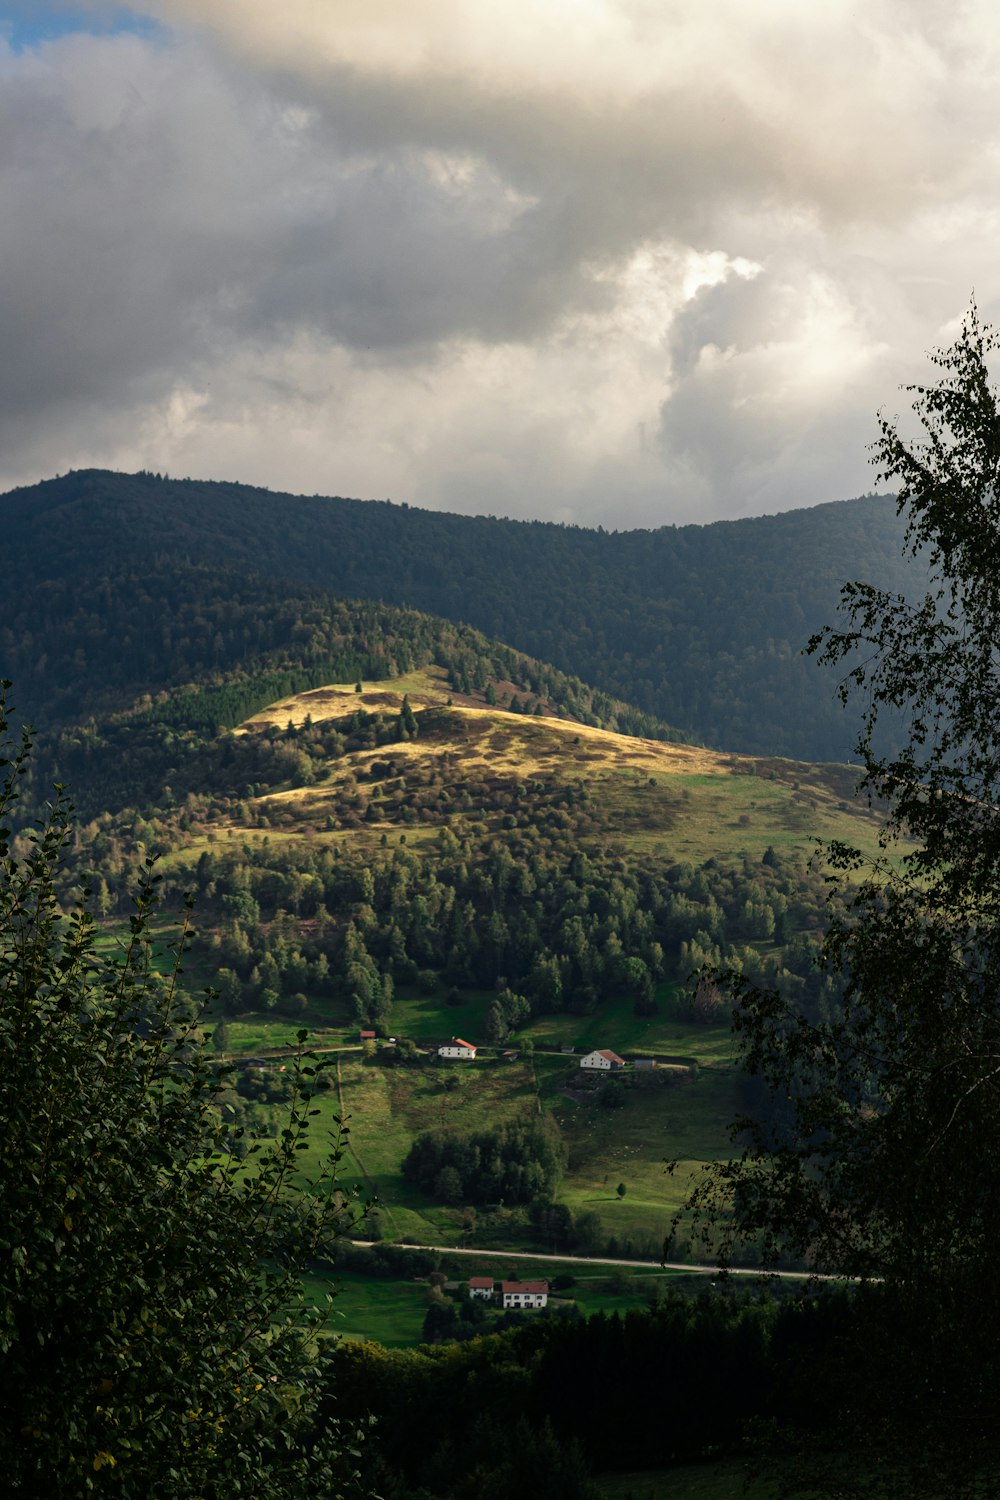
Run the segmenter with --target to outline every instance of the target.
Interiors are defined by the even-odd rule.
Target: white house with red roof
[[[625,1068],[626,1064],[624,1059],[610,1049],[591,1051],[580,1059],[580,1067],[600,1071],[614,1071]]]
[[[463,1039],[455,1037],[449,1044],[445,1044],[438,1047],[438,1056],[448,1058],[462,1058],[470,1060],[475,1060],[477,1048]]]
[[[488,1300],[492,1300],[494,1293],[494,1278],[485,1276],[474,1276],[469,1279],[468,1285],[470,1297]]]
[[[503,1308],[544,1308],[547,1304],[549,1285],[547,1281],[501,1281],[501,1299]]]

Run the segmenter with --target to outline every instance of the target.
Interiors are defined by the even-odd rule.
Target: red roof
[[[549,1285],[547,1281],[503,1281],[500,1286],[503,1294],[521,1294],[548,1295]]]
[[[625,1066],[624,1060],[619,1055],[612,1051],[607,1049],[602,1049],[598,1051],[598,1055],[612,1062]]]
[[[494,1285],[494,1278],[485,1276],[474,1276],[469,1279],[469,1285],[470,1289],[487,1289],[492,1290]]]
[[[460,1038],[456,1037],[452,1039],[452,1045],[460,1046],[474,1052],[476,1051],[476,1047]]]

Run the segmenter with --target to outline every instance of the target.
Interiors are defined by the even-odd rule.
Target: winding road
[[[407,1243],[392,1248],[427,1251],[434,1253],[474,1256],[496,1256],[518,1262],[523,1261],[570,1263],[590,1267],[620,1266],[646,1270],[667,1270],[717,1276],[726,1274],[747,1277],[776,1277],[781,1279],[831,1281],[845,1278],[798,1271],[732,1267],[725,1271],[717,1266],[666,1261],[637,1260],[605,1256],[599,1258],[573,1255],[522,1251],[505,1248],[445,1246]],[[386,1242],[353,1240],[352,1243],[362,1248],[373,1248]]]

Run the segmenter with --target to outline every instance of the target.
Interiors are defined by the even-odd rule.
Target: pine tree
[[[418,733],[418,724],[407,694],[404,694],[398,721],[399,727],[399,735],[402,740],[410,740],[416,737]]]

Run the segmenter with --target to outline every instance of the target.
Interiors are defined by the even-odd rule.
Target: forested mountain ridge
[[[834,618],[841,583],[858,576],[890,589],[917,591],[920,567],[900,557],[902,528],[891,499],[871,497],[750,520],[625,533],[423,511],[400,504],[275,494],[249,486],[93,471],[78,472],[0,496],[9,580],[6,644],[21,641],[40,603],[81,602],[108,576],[146,575],[153,561],[164,567],[208,567],[321,588],[339,596],[408,605],[477,628],[711,744],[727,749],[813,760],[845,760],[854,735],[834,696],[832,678],[799,654],[810,634]]]

